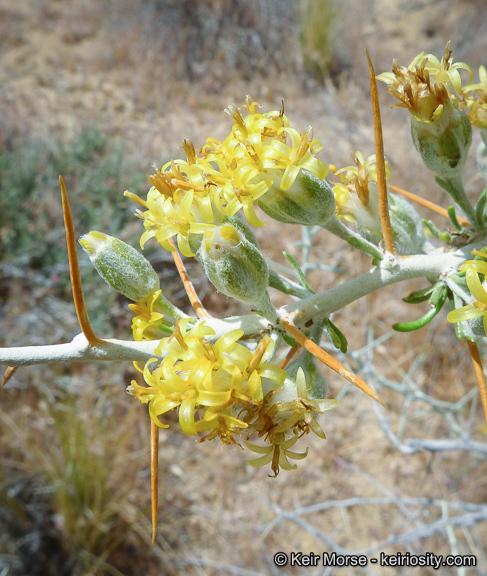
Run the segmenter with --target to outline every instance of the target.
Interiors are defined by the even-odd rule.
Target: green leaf
[[[342,352],[346,354],[348,347],[348,342],[345,336],[339,329],[331,320],[327,319],[325,322],[325,328],[334,346]]]
[[[436,238],[440,239],[443,243],[450,243],[451,239],[451,236],[449,232],[445,230],[446,231],[441,232],[431,220],[426,219],[422,219],[423,223]]]
[[[302,271],[294,257],[285,251],[283,251],[283,254],[290,263],[297,275],[302,285],[313,294],[315,293],[310,286],[307,281]]]
[[[397,323],[392,326],[395,331],[406,332],[414,331],[424,327],[437,315],[445,303],[448,293],[447,288],[441,284],[437,284],[429,301],[432,307],[427,313],[420,318],[414,321]]]
[[[431,295],[434,289],[434,286],[429,286],[429,287],[415,291],[411,292],[409,295],[402,299],[405,302],[411,304],[416,304],[421,303],[427,300]]]
[[[459,223],[457,219],[455,210],[454,206],[449,206],[447,210],[448,214],[449,217],[452,223],[457,230],[457,231],[462,232],[463,228],[462,227]]]

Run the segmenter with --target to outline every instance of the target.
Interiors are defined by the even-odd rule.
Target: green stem
[[[299,298],[304,298],[312,294],[309,290],[288,279],[277,272],[269,268],[269,286],[278,290],[284,293],[295,296]]]
[[[324,227],[333,234],[346,241],[351,245],[370,255],[375,259],[381,259],[382,255],[380,249],[376,246],[362,237],[361,235],[351,230],[340,222],[335,215]]]
[[[278,316],[276,309],[272,303],[270,299],[269,295],[266,290],[261,299],[256,304],[259,312],[268,319],[271,323],[275,323]]]
[[[161,294],[156,300],[157,304],[161,307],[163,311],[169,315],[174,319],[182,318],[186,318],[189,316],[175,306],[170,302]]]
[[[474,226],[476,225],[476,217],[475,210],[465,191],[462,180],[461,174],[457,174],[459,175],[443,179],[436,176],[435,179],[438,184],[446,191],[447,191],[455,202]]]

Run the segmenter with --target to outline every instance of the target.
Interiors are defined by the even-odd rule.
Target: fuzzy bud
[[[466,160],[468,152],[472,139],[472,128],[469,120],[465,113],[457,109],[451,101],[447,99],[438,115],[434,116],[432,120],[427,122],[412,117],[411,130],[413,142],[427,168],[440,178],[449,179],[460,175]]]
[[[321,180],[307,169],[302,169],[290,187],[284,191],[279,185],[279,176],[276,177],[273,184],[265,194],[258,200],[258,204],[263,211],[271,217],[280,222],[310,226],[315,225],[325,226],[328,221],[334,217],[335,211],[335,198],[331,187],[325,180]]]
[[[199,260],[203,263],[207,276],[217,289],[225,295],[236,299],[244,303],[257,306],[265,295],[268,284],[269,272],[267,264],[260,251],[254,244],[250,242],[242,232],[232,224],[228,223],[206,231],[198,255]]]
[[[93,265],[99,274],[111,287],[131,300],[137,301],[160,289],[160,280],[148,260],[133,247],[116,238],[97,231],[92,231],[80,238],[80,244],[88,255]]]

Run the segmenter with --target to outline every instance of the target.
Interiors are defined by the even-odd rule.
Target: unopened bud
[[[269,272],[267,264],[259,249],[247,239],[243,233],[234,226],[228,223],[211,229],[205,232],[198,256],[204,266],[207,276],[217,289],[227,296],[232,297],[244,303],[258,306],[262,299],[266,294],[268,283]]]
[[[111,287],[131,300],[137,301],[160,289],[160,282],[156,273],[147,259],[131,246],[116,238],[97,231],[92,231],[80,238],[80,244],[87,253],[93,265],[99,274]]]
[[[273,184],[265,194],[258,200],[258,204],[265,213],[276,220],[286,223],[310,226],[315,225],[325,226],[328,221],[335,216],[335,198],[331,187],[325,180],[321,180],[312,173],[302,168],[293,183],[286,191],[279,187],[280,175],[276,177]]]

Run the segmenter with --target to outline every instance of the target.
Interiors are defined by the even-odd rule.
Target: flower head
[[[263,466],[271,462],[272,470],[277,477],[280,468],[288,470],[297,466],[290,464],[288,459],[303,459],[308,453],[296,453],[289,450],[301,436],[312,431],[319,437],[325,439],[325,434],[316,420],[315,415],[334,408],[338,405],[338,400],[316,399],[309,399],[308,395],[306,378],[303,370],[299,367],[295,380],[286,379],[282,389],[268,391],[261,406],[249,408],[247,414],[243,419],[249,423],[248,436],[256,434],[260,437],[264,437],[268,443],[265,447],[246,442],[248,449],[264,455],[248,462],[255,467]]]
[[[470,75],[470,82],[473,76],[471,70],[465,63],[453,63],[452,53],[448,42],[441,60],[431,54],[424,55],[423,52],[414,58],[407,68],[398,64],[396,59],[393,63],[393,71],[381,74],[377,78],[387,84],[387,91],[401,102],[394,106],[407,108],[416,120],[423,122],[432,122],[441,116],[446,105],[450,102],[456,103],[456,99],[452,91],[460,94],[462,87],[459,70],[463,69],[468,71]]]
[[[149,413],[153,421],[160,427],[169,427],[160,421],[160,416],[173,409],[179,409],[179,420],[182,431],[188,435],[195,435],[201,432],[208,432],[208,440],[219,436],[223,443],[229,443],[249,425],[239,417],[242,407],[256,405],[263,401],[262,378],[279,385],[284,381],[285,371],[265,362],[274,344],[268,336],[263,339],[254,354],[237,342],[244,333],[240,330],[233,330],[212,344],[207,337],[215,333],[202,322],[197,326],[189,328],[189,319],[178,320],[172,336],[162,340],[156,352],[167,356],[154,366],[157,360],[150,360],[142,370],[147,387],[140,386],[134,380],[128,390],[142,402],[149,404]]]
[[[333,190],[337,204],[336,215],[350,222],[357,221],[358,225],[364,228],[380,230],[377,179],[377,168],[376,155],[371,155],[366,160],[361,152],[356,152],[353,156],[356,165],[345,167],[335,172],[340,181],[333,186]],[[391,176],[386,161],[386,179]]]
[[[314,156],[323,148],[318,139],[313,138],[311,126],[301,133],[290,126],[283,107],[278,111],[263,113],[258,112],[258,104],[248,96],[244,105],[246,113],[245,117],[235,105],[231,105],[225,110],[235,121],[230,133],[223,142],[210,137],[198,153],[188,139],[182,144],[188,160],[174,160],[166,164],[154,174],[148,177],[152,185],[147,197],[147,211],[137,213],[144,221],[145,231],[141,238],[141,245],[154,236],[163,247],[169,250],[173,249],[167,240],[176,235],[179,248],[185,256],[194,255],[201,241],[194,241],[194,236],[200,237],[209,229],[220,224],[227,217],[232,217],[241,209],[249,222],[255,225],[263,225],[255,213],[254,204],[266,194],[274,184],[284,190],[290,190],[303,168],[321,180],[327,175],[327,167]]]
[[[143,248],[148,238],[155,237],[163,247],[169,250],[173,250],[167,240],[176,234],[178,245],[183,254],[187,256],[193,255],[189,241],[190,234],[203,234],[206,229],[213,227],[216,217],[216,212],[215,208],[219,201],[215,187],[204,176],[203,167],[194,162],[192,157],[190,161],[173,161],[164,166],[153,175],[148,177],[153,185],[147,196],[147,211],[137,213],[143,219],[146,232],[142,235],[140,243]]]

